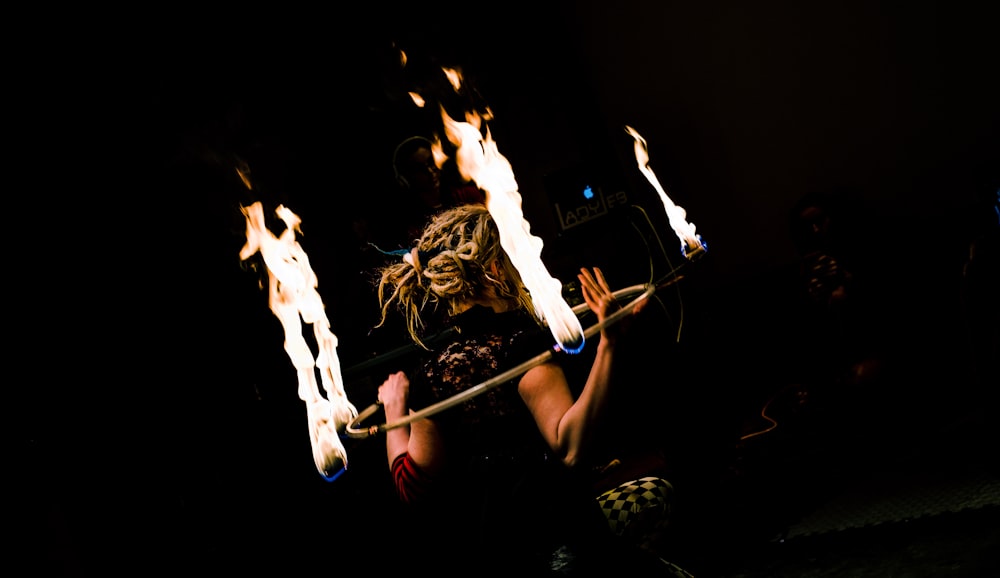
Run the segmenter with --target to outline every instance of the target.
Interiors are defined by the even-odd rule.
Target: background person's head
[[[435,163],[431,141],[425,137],[417,136],[411,136],[398,144],[393,155],[393,168],[397,182],[404,193],[411,194],[430,209],[439,209],[443,203],[441,192],[441,171]]]

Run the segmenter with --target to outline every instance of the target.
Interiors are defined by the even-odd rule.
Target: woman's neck
[[[457,315],[463,313],[476,306],[481,306],[492,309],[496,313],[502,313],[510,310],[510,303],[506,300],[494,298],[475,298],[457,303],[454,307],[454,314]]]

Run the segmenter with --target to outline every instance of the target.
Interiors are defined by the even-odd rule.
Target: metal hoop
[[[552,348],[510,369],[453,396],[422,409],[394,422],[366,427],[361,427],[361,423],[379,410],[381,404],[377,402],[360,412],[345,428],[346,435],[352,438],[360,439],[403,426],[419,419],[423,419],[468,400],[514,378],[551,359],[558,350],[557,345]],[[617,322],[632,311],[638,304],[652,295],[657,287],[652,284],[630,286],[612,293],[618,299],[639,293],[638,297],[618,311],[609,316],[602,322],[593,325],[584,331],[584,340],[597,334],[600,330]],[[573,313],[578,315],[589,307],[585,303],[572,308]]]

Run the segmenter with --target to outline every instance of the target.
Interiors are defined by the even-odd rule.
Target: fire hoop
[[[358,439],[365,438],[406,425],[414,421],[428,417],[470,399],[514,378],[551,359],[558,350],[558,345],[508,370],[455,395],[411,414],[406,417],[391,423],[362,427],[362,423],[377,412],[381,406],[378,401],[358,414],[345,428],[345,432],[348,437]],[[606,318],[603,322],[597,323],[586,329],[583,334],[585,339],[597,334],[600,330],[617,322],[632,311],[638,304],[652,295],[656,289],[656,285],[650,284],[630,286],[612,293],[616,300],[638,294],[636,298],[621,309]],[[578,315],[589,308],[585,303],[572,308],[573,312]]]

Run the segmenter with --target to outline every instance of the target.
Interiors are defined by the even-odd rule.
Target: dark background
[[[494,110],[493,135],[517,175],[524,211],[556,276],[567,282],[578,266],[597,264],[614,271],[613,285],[628,286],[683,262],[654,191],[638,171],[625,125],[634,126],[648,141],[651,167],[710,247],[646,319],[613,440],[634,436],[667,450],[682,487],[704,487],[730,470],[736,444],[765,401],[794,382],[810,346],[801,330],[799,262],[788,224],[789,210],[808,191],[838,191],[847,208],[840,229],[866,259],[881,307],[875,324],[903,378],[922,385],[903,400],[881,393],[898,415],[926,417],[930,409],[975,407],[994,384],[995,308],[969,297],[969,246],[995,235],[1000,144],[994,8],[922,0],[917,2],[773,3],[574,2],[412,8],[358,7],[350,14],[287,9],[229,14],[128,14],[121,26],[68,27],[53,62],[24,67],[22,142],[36,186],[25,195],[54,217],[41,233],[55,250],[44,278],[55,296],[22,339],[41,374],[24,385],[30,404],[14,455],[26,459],[25,553],[44,571],[74,575],[132,564],[252,569],[259,564],[379,570],[379,559],[361,558],[360,548],[395,535],[393,506],[386,504],[379,441],[349,442],[349,473],[328,484],[315,473],[293,371],[281,346],[281,330],[257,285],[262,275],[237,259],[243,239],[242,203],[286,204],[303,218],[302,243],[312,261],[345,368],[372,355],[367,332],[373,303],[350,232],[352,218],[391,209],[392,147],[426,120],[401,94],[426,68],[400,73],[391,64],[400,47],[419,65],[458,64]],[[561,200],[552,175],[586,174],[608,191],[625,191],[630,205],[572,230],[560,230],[553,205]],[[362,409],[374,399],[371,374],[349,384],[349,396]],[[240,161],[251,168],[256,190],[241,188],[233,173]],[[871,405],[864,391],[848,407]]]

